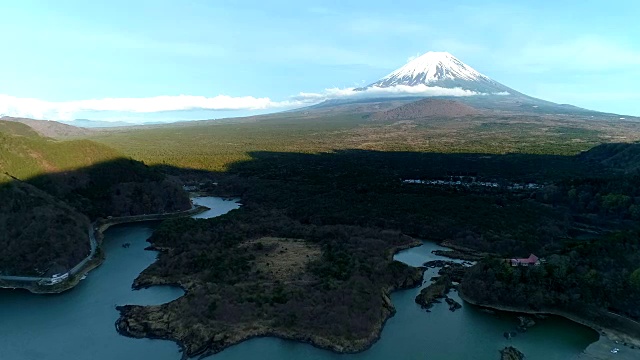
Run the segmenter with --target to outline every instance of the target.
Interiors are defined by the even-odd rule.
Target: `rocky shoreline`
[[[525,355],[517,349],[514,347],[511,346],[507,347],[503,348],[505,349],[500,350],[501,360],[521,360],[525,359]]]
[[[103,233],[112,226],[122,224],[137,222],[166,220],[165,219],[197,215],[210,209],[203,206],[195,206],[188,210],[162,214],[156,214],[133,216],[117,217],[100,220],[95,223],[95,230],[94,232],[97,243],[96,254],[89,262],[74,275],[69,278],[69,280],[52,286],[45,286],[37,284],[1,284],[7,287],[18,289],[24,289],[34,294],[57,294],[65,292],[72,289],[79,284],[82,279],[90,272],[98,267],[104,262],[105,256],[102,250],[102,241],[104,237]]]
[[[204,206],[195,206],[192,208],[184,211],[162,214],[154,214],[134,216],[116,217],[109,219],[103,220],[97,224],[95,231],[95,236],[98,244],[95,261],[91,261],[82,269],[78,273],[75,277],[77,279],[71,285],[59,291],[46,293],[60,293],[71,289],[77,285],[83,277],[87,275],[91,271],[100,266],[104,261],[105,257],[101,247],[104,236],[104,232],[108,230],[112,226],[129,223],[151,221],[159,221],[174,218],[197,215],[210,209]]]
[[[576,360],[635,360],[640,358],[640,348],[633,345],[630,345],[620,340],[614,340],[607,336],[600,336],[599,340],[589,345],[584,351]],[[619,351],[612,352],[615,348]]]
[[[130,310],[129,305],[116,307],[116,309],[121,312],[121,316],[115,324],[116,330],[120,335],[135,338],[142,338],[174,341],[180,348],[180,352],[183,352],[182,359],[184,360],[195,357],[204,358],[220,352],[232,346],[255,338],[272,337],[304,343],[339,354],[345,354],[362,352],[368,349],[379,339],[383,327],[387,320],[394,315],[391,311],[382,323],[371,332],[371,337],[364,339],[355,340],[349,343],[341,343],[335,339],[330,339],[313,335],[306,334],[299,332],[288,332],[261,325],[248,326],[247,329],[237,336],[229,336],[225,334],[219,334],[213,337],[205,346],[198,348],[190,349],[188,343],[172,337],[168,334],[155,334],[148,332],[141,334],[133,332],[129,324],[123,314]]]
[[[477,261],[483,258],[483,256],[478,254],[474,253],[463,252],[458,250],[435,250],[431,252],[436,255],[453,259],[457,259],[467,261]]]
[[[407,278],[382,293],[383,302],[381,322],[377,324],[368,337],[349,341],[343,339],[323,337],[298,331],[287,331],[269,326],[258,322],[254,324],[247,324],[246,328],[229,334],[220,333],[211,338],[206,345],[196,348],[192,348],[187,341],[175,338],[167,331],[160,327],[150,328],[144,324],[139,324],[132,322],[131,313],[136,311],[139,306],[129,305],[120,306],[116,308],[121,314],[115,325],[116,330],[119,334],[129,337],[168,340],[177,343],[183,354],[183,359],[195,357],[206,357],[220,352],[229,347],[254,338],[265,337],[273,337],[310,344],[315,347],[341,354],[358,353],[368,349],[379,340],[383,328],[387,321],[394,315],[396,311],[389,297],[392,292],[421,286],[424,268],[415,268],[416,272],[413,277]],[[151,284],[145,281],[145,287],[168,284]],[[188,291],[178,284],[173,284],[183,288],[186,296]],[[157,319],[161,322],[165,319]]]
[[[631,335],[623,331],[600,325],[598,322],[591,319],[586,319],[577,315],[561,311],[549,309],[543,309],[539,311],[535,311],[528,309],[498,305],[479,304],[473,301],[461,291],[457,292],[463,301],[490,311],[499,311],[521,313],[541,316],[548,315],[553,315],[563,317],[569,320],[591,328],[599,334],[599,340],[589,346],[579,359],[590,360],[617,359],[631,360],[640,358],[640,323],[631,320],[612,313],[601,313],[599,318],[609,320],[613,319],[627,329],[631,326],[635,328],[634,334]],[[488,255],[473,251],[473,250],[443,241],[440,245],[454,250],[447,251],[437,250],[437,255],[463,260],[471,261],[475,257],[481,258]],[[620,348],[624,348],[625,351],[620,352]],[[521,324],[526,329],[528,326]],[[611,351],[618,348],[616,352]]]
[[[229,347],[254,338],[265,337],[273,337],[310,344],[315,347],[341,354],[362,352],[368,349],[379,340],[383,329],[387,321],[395,314],[396,310],[389,297],[392,292],[417,287],[422,284],[425,267],[417,267],[411,276],[405,278],[383,291],[381,295],[383,301],[381,321],[374,327],[366,338],[347,340],[339,338],[329,338],[306,333],[298,330],[287,330],[276,328],[260,321],[246,324],[243,328],[227,333],[220,333],[212,337],[205,345],[195,348],[189,344],[188,340],[177,338],[161,326],[165,320],[161,312],[160,306],[156,306],[158,327],[152,327],[144,323],[136,323],[132,314],[142,308],[134,305],[119,306],[115,308],[120,312],[120,316],[115,323],[116,332],[126,337],[157,339],[173,341],[178,344],[185,360],[196,356],[205,357],[218,353]],[[154,279],[143,279],[137,278],[134,284],[136,288],[160,285],[170,285]],[[412,243],[397,247],[390,251],[390,259],[394,254],[412,247],[419,246],[423,243],[417,240]],[[182,284],[170,284],[183,288],[186,297],[190,291]]]
[[[476,261],[486,257],[495,256],[494,254],[479,251],[469,248],[463,246],[457,245],[448,240],[440,242],[440,246],[448,248],[450,250],[435,250],[433,253],[437,255],[446,257],[454,259],[469,261]]]
[[[583,360],[596,360],[619,359],[625,360],[640,359],[640,323],[613,313],[602,311],[588,318],[563,311],[548,309],[535,310],[492,304],[479,304],[471,299],[459,290],[458,294],[463,301],[482,308],[487,311],[499,311],[528,314],[541,316],[548,315],[559,316],[588,327],[597,332],[599,336],[599,340],[591,344],[578,359]],[[480,259],[491,254],[476,252],[470,249],[456,245],[444,240],[440,245],[454,250],[437,250],[436,254],[441,256],[470,261],[476,257]],[[523,324],[521,319],[521,328],[528,328],[527,324]],[[612,324],[604,327],[602,323]],[[509,349],[507,356],[512,356]]]
[[[9,282],[0,281],[0,287],[7,289],[19,289],[28,291],[33,294],[41,295],[52,294],[59,294],[72,289],[80,283],[84,276],[102,264],[104,260],[104,254],[101,249],[97,249],[94,258],[85,265],[85,267],[80,270],[78,274],[69,277],[68,281],[62,282],[55,285],[41,285],[36,283],[32,284],[18,283],[20,284],[13,284]]]
[[[597,332],[599,336],[599,340],[589,346],[584,353],[579,359],[590,360],[597,360],[615,359],[628,360],[640,358],[640,337],[627,334],[618,330],[604,327],[589,319],[585,319],[573,314],[562,311],[547,309],[542,309],[539,311],[535,311],[528,309],[491,304],[481,304],[474,301],[467,296],[460,290],[458,293],[462,300],[472,305],[487,309],[506,312],[536,315],[550,315],[559,316],[588,327]],[[621,352],[611,352],[616,346],[620,348],[624,347],[625,351]],[[640,323],[638,327],[640,330]]]
[[[415,298],[415,302],[428,311],[435,303],[439,303],[440,299],[444,299],[449,306],[450,311],[454,311],[460,308],[461,305],[447,296],[448,292],[458,284],[462,279],[464,275],[465,269],[464,265],[453,262],[440,260],[436,260],[425,263],[424,266],[432,268],[436,267],[440,267],[438,273],[440,276],[433,278],[433,282],[422,290]]]

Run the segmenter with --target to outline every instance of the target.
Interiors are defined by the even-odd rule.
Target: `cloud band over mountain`
[[[331,88],[319,93],[302,92],[283,101],[275,101],[267,97],[255,97],[251,96],[235,97],[224,95],[211,97],[187,95],[169,96],[161,96],[142,98],[111,98],[56,102],[32,98],[21,98],[13,96],[0,94],[0,115],[56,120],[73,120],[80,112],[110,112],[140,114],[147,114],[164,112],[198,110],[219,111],[253,110],[288,109],[309,105],[332,99],[396,96],[462,96],[483,95],[476,92],[455,88],[430,87],[425,85],[417,86],[408,86],[400,85],[386,88],[371,87],[358,92],[353,88]]]
[[[20,98],[8,95],[0,95],[0,114],[12,116],[34,117],[40,119],[66,120],[73,119],[74,115],[80,112],[109,112],[132,113],[150,113],[191,110],[260,110],[276,108],[284,108],[297,105],[289,101],[275,102],[268,98],[258,98],[250,96],[236,97],[221,95],[210,97],[185,95],[173,96],[161,96],[142,98],[111,98],[55,102],[31,98]]]
[[[318,93],[303,92],[282,101],[275,101],[268,97],[241,96],[237,97],[222,95],[211,97],[188,95],[147,97],[143,98],[109,98],[73,101],[62,101],[56,102],[31,98],[23,98],[7,95],[0,95],[0,115],[57,120],[72,120],[80,116],[101,117],[106,121],[117,121],[134,116],[137,122],[143,122],[154,114],[165,113],[163,121],[192,120],[211,117],[210,111],[225,117],[224,111],[235,111],[235,116],[241,111],[254,113],[275,110],[291,109],[335,99],[350,99],[415,96],[419,97],[444,96],[509,95],[511,89],[490,79],[464,63],[447,52],[428,52],[412,59],[406,64],[378,81],[363,88],[330,88]],[[185,114],[176,112],[191,112],[185,120]],[[180,119],[173,117],[179,115]]]

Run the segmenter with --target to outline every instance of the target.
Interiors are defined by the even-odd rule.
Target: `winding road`
[[[125,222],[134,222],[154,220],[159,220],[182,214],[189,214],[204,206],[197,206],[192,203],[192,207],[187,210],[170,213],[158,214],[139,215],[118,217],[111,218],[110,220],[114,224]],[[88,226],[88,236],[90,243],[90,254],[67,272],[71,276],[80,272],[87,263],[94,258],[96,252],[98,247],[97,241],[95,237],[95,233],[97,230],[97,224],[94,222]],[[0,275],[0,281],[45,283],[52,281],[52,277],[16,276],[8,276]],[[13,286],[7,285],[4,286],[0,285],[0,288],[13,288]]]
[[[88,236],[90,243],[90,251],[89,255],[79,262],[78,264],[68,271],[69,275],[74,275],[84,267],[88,261],[90,261],[94,256],[96,252],[97,248],[97,242],[95,237],[95,233],[94,229],[95,223],[88,226]],[[50,281],[52,277],[44,277],[22,276],[0,276],[0,280],[8,281],[23,282],[33,282]]]

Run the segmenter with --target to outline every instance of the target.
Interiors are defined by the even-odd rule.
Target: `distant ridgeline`
[[[68,269],[89,253],[88,231],[90,219],[101,217],[160,213],[188,209],[190,205],[189,199],[177,182],[137,161],[122,158],[114,149],[87,140],[59,141],[43,137],[24,124],[13,122],[0,121],[0,216],[0,275],[43,275]]]
[[[46,173],[74,170],[118,158],[120,154],[109,147],[86,140],[62,141],[56,141],[52,139],[43,137],[28,126],[17,122],[0,121],[0,170],[22,180]]]

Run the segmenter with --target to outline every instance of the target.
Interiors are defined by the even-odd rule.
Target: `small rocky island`
[[[510,347],[506,347],[500,351],[501,356],[500,357],[501,360],[521,360],[525,359],[525,355],[517,349],[515,347],[509,346]]]
[[[428,311],[435,303],[439,303],[442,298],[449,306],[450,311],[454,311],[461,308],[461,304],[445,295],[461,281],[464,276],[466,269],[464,265],[450,261],[436,260],[424,264],[425,267],[441,267],[438,272],[439,276],[432,279],[433,281],[430,285],[421,290],[415,300],[415,302]]]

